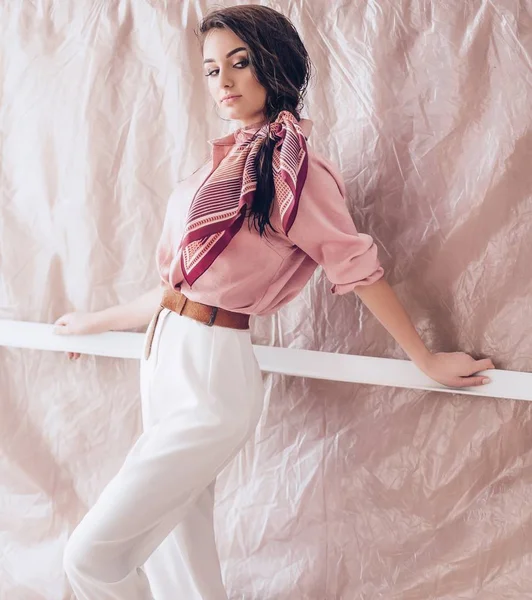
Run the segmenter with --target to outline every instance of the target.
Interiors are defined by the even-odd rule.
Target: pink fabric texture
[[[532,371],[532,143],[530,2],[466,0],[432,1],[259,0],[291,16],[316,67],[302,114],[313,119],[311,170],[330,170],[318,155],[330,157],[345,181],[348,215],[335,190],[349,238],[353,222],[375,240],[386,276],[429,348],[492,357],[498,369]],[[263,373],[267,392],[264,412],[255,437],[218,480],[215,523],[223,573],[230,600],[530,600],[532,587],[532,403]],[[208,140],[236,129],[216,116],[202,72],[202,59],[193,30],[210,7],[241,0],[4,1],[0,5],[0,318],[49,324],[70,310],[99,310],[130,301],[160,281],[154,258],[169,197],[180,207],[177,182],[186,178],[209,157]],[[68,536],[122,464],[141,431],[138,361],[86,355],[71,363],[63,353],[0,347],[0,600],[72,600],[61,565]],[[318,267],[301,293],[274,314],[250,319],[255,345],[404,359],[404,353],[355,293],[338,294],[352,284],[347,274],[333,296],[327,272]],[[299,211],[313,202],[331,214],[332,196],[304,198]],[[230,296],[231,269],[219,262],[217,276]],[[257,302],[239,291],[237,307]],[[176,233],[168,239],[180,240],[180,217],[174,212]],[[186,185],[199,185],[209,166]],[[216,156],[225,153],[224,143],[212,147]],[[310,272],[315,263],[300,252]]]
[[[255,228],[245,223],[206,272],[190,286],[183,276],[179,246],[190,206],[195,194],[212,172],[219,168],[239,140],[250,138],[259,127],[255,126],[239,130],[227,136],[212,141],[212,156],[210,161],[194,174],[177,185],[169,200],[162,233],[157,249],[157,265],[163,282],[181,290],[189,299],[237,312],[260,315],[273,313],[298,295],[320,264],[332,284],[333,293],[344,294],[359,286],[369,285],[382,277],[384,272],[378,258],[378,249],[371,235],[358,232],[347,208],[345,184],[338,170],[331,162],[308,148],[308,170],[294,221],[287,235],[283,231],[281,212],[278,204],[274,202],[271,220],[275,233],[268,229],[266,236],[261,238]],[[304,134],[309,137],[313,122],[304,118],[300,124]]]

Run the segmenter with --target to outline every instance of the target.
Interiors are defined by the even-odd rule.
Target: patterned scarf
[[[247,210],[252,204],[254,193],[257,187],[257,178],[254,161],[262,142],[268,135],[277,141],[273,154],[273,174],[275,190],[275,201],[279,204],[283,230],[287,234],[296,216],[299,198],[306,178],[308,165],[306,140],[296,118],[289,111],[282,111],[274,123],[263,125],[250,140],[237,144],[196,193],[190,207],[181,245],[181,267],[185,281],[191,286],[212,264],[240,229],[245,219]]]

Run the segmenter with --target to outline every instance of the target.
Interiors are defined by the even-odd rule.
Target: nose
[[[220,72],[219,79],[219,83],[220,87],[225,88],[229,88],[233,87],[233,80],[229,71],[223,68]]]

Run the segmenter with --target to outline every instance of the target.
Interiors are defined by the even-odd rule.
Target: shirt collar
[[[209,144],[213,146],[231,146],[235,144],[238,136],[239,141],[249,141],[252,137],[265,122],[263,121],[236,130],[226,136],[209,140]],[[309,119],[302,118],[298,123],[301,128],[305,139],[309,137],[313,127],[313,122]]]

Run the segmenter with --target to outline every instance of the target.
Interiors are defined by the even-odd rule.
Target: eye
[[[244,59],[234,64],[233,66],[240,69],[247,67],[249,65],[249,61],[248,59]],[[239,66],[240,65],[242,66]]]
[[[208,77],[214,74],[219,72],[219,69],[214,69],[210,71],[204,76],[207,77]]]

